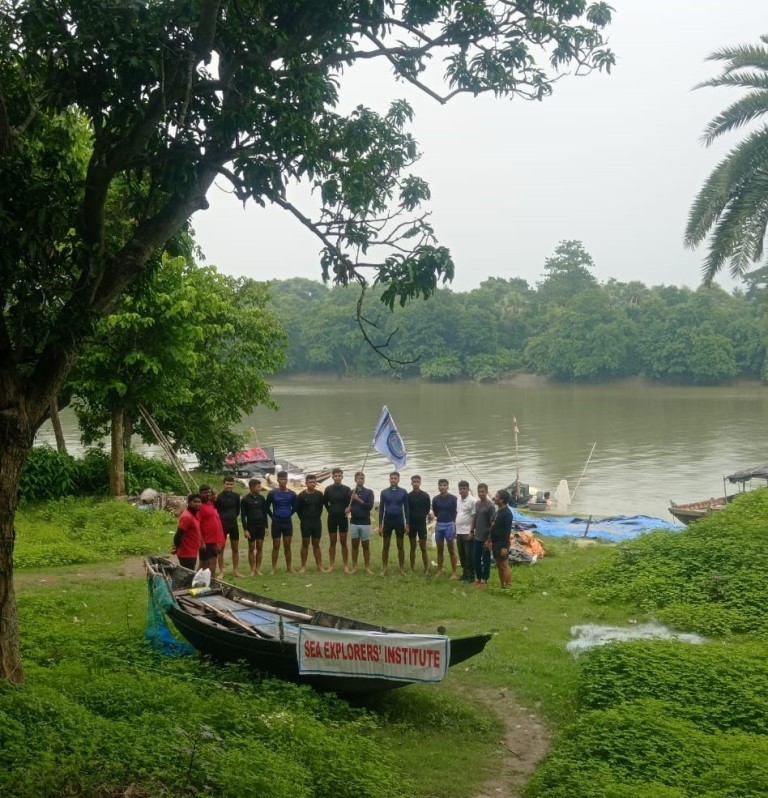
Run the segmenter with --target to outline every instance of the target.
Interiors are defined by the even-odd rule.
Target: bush
[[[765,520],[768,516],[768,490],[760,489],[744,495],[726,508],[680,532],[658,531],[619,547],[615,555],[584,578],[593,598],[602,602],[620,601],[637,606],[678,627],[713,635],[752,633],[768,636],[768,549],[765,545]]]
[[[768,737],[737,732],[728,734],[707,734],[692,723],[668,716],[669,703],[645,700],[602,711],[587,712],[563,734],[555,751],[533,777],[524,794],[532,798],[635,798],[686,798],[694,795],[703,798],[760,798],[768,793]]]
[[[48,446],[32,448],[21,478],[20,497],[27,502],[50,501],[69,496],[105,496],[109,494],[109,479],[110,455],[102,449],[89,449],[81,460],[60,453]],[[148,487],[164,492],[183,494],[186,490],[173,467],[164,461],[130,452],[125,456],[125,471],[126,491],[128,495],[136,495]]]
[[[57,499],[75,494],[78,475],[78,461],[69,455],[60,453],[49,446],[34,447],[29,453],[22,475],[19,492],[22,501],[45,501]]]

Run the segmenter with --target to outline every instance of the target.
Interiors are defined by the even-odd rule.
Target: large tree
[[[139,433],[148,443],[157,441],[141,412],[145,408],[176,451],[194,452],[205,468],[220,464],[222,452],[238,448],[242,440],[231,428],[242,416],[251,413],[256,405],[269,403],[269,388],[264,377],[282,365],[284,337],[276,317],[269,307],[266,285],[221,275],[212,266],[199,267],[184,257],[165,257],[152,274],[134,284],[116,310],[101,319],[79,354],[69,381],[83,442],[89,445],[109,434],[112,440],[110,479],[111,495],[125,494],[124,452],[132,434]]]
[[[762,261],[768,224],[768,125],[762,124],[729,152],[711,174],[698,194],[690,212],[685,234],[685,245],[695,249],[708,238],[708,251],[703,268],[703,280],[708,285],[727,263],[733,276],[741,277],[751,264]],[[726,87],[746,90],[746,94],[729,106],[709,123],[702,138],[708,146],[725,134],[766,117],[768,113],[768,34],[760,37],[761,44],[727,47],[712,53],[708,59],[724,63],[721,75],[702,83],[701,87]]]
[[[228,180],[238,198],[282,207],[321,239],[323,275],[340,283],[379,281],[386,305],[431,293],[454,272],[449,252],[437,244],[422,205],[429,188],[409,171],[419,152],[406,127],[412,113],[405,102],[395,102],[384,116],[360,107],[347,116],[336,113],[338,74],[357,61],[384,60],[396,74],[442,103],[463,92],[543,99],[565,69],[584,72],[614,63],[602,35],[611,18],[610,5],[579,0],[402,0],[1,0],[0,5],[0,331],[0,678],[22,680],[12,569],[15,512],[20,474],[35,433],[66,377],[78,346],[100,316],[110,311],[128,285],[157,262],[156,254],[206,203],[206,193],[216,178]],[[291,203],[289,190],[299,180],[310,183],[320,206],[313,220]],[[432,66],[443,59],[443,78]]]

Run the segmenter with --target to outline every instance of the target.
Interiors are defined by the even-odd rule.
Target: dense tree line
[[[602,381],[635,375],[675,383],[721,384],[737,378],[768,378],[766,292],[768,269],[747,273],[742,288],[729,294],[715,284],[695,290],[670,286],[648,287],[641,282],[598,281],[593,274],[593,260],[579,241],[563,241],[545,264],[542,280],[532,287],[522,278],[490,278],[465,294],[441,288],[429,302],[415,302],[389,313],[378,300],[376,286],[365,294],[361,310],[362,324],[375,344],[389,344],[383,350],[395,365],[378,356],[360,334],[356,318],[359,293],[301,278],[272,282],[270,297],[289,339],[286,372],[365,376],[380,375],[417,376],[435,380],[471,379],[481,381],[499,380],[518,370],[567,381]]]

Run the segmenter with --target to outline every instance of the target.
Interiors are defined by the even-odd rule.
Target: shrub
[[[639,607],[679,627],[711,634],[768,633],[768,549],[765,545],[765,520],[768,515],[768,490],[760,489],[744,495],[728,507],[680,532],[658,531],[619,547],[616,554],[583,578],[593,598],[602,602],[620,601]]]
[[[34,447],[29,453],[22,475],[19,492],[22,501],[45,501],[58,499],[75,493],[78,467],[77,461],[68,454],[62,454],[49,446]]]

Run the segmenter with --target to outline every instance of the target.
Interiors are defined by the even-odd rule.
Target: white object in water
[[[559,509],[567,509],[570,503],[570,493],[567,480],[561,478],[554,493],[554,498]]]

